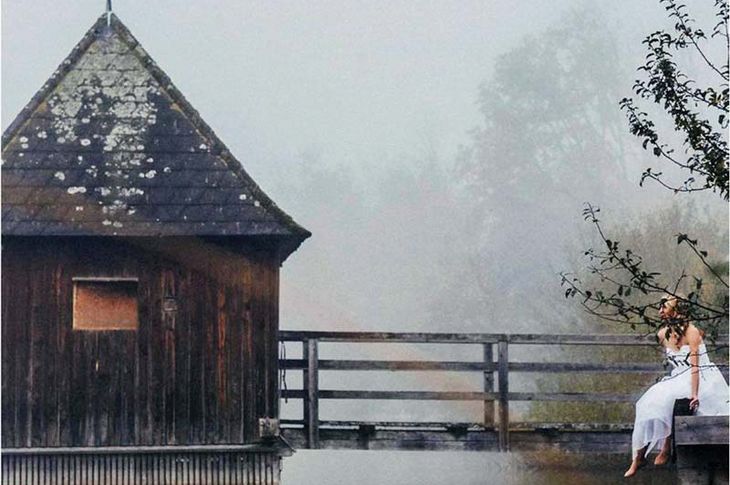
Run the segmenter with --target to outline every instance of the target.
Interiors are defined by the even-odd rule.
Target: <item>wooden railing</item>
[[[498,436],[497,449],[504,451],[510,450],[510,428],[525,428],[524,423],[509,423],[509,402],[523,401],[624,402],[636,400],[636,394],[581,392],[511,392],[509,388],[510,374],[514,372],[549,373],[638,373],[659,375],[667,371],[661,363],[635,363],[510,362],[510,347],[543,345],[550,346],[657,346],[653,336],[569,334],[546,335],[542,334],[416,333],[281,331],[280,342],[295,342],[302,345],[302,359],[281,359],[280,364],[282,369],[303,371],[302,389],[282,389],[282,398],[303,399],[303,420],[282,420],[283,427],[300,425],[303,429],[306,448],[320,448],[320,425],[366,426],[387,425],[400,428],[416,425],[467,428],[475,423],[379,423],[320,421],[319,416],[319,399],[466,401],[482,401],[484,410],[483,422],[478,424],[485,430],[496,431]],[[338,371],[451,371],[483,373],[483,390],[469,392],[437,391],[328,390],[319,388],[319,370]],[[319,359],[319,344],[323,342],[362,343],[456,344],[482,346],[482,361],[367,360]],[[727,344],[726,335],[715,344]],[[602,424],[604,430],[610,428],[610,424]],[[571,426],[573,432],[581,427]]]

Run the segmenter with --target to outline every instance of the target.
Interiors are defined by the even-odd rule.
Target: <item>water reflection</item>
[[[293,456],[284,460],[282,479],[282,485],[322,485],[337,484],[360,485],[442,485],[446,484],[473,485],[553,485],[614,484],[623,482],[623,473],[628,464],[628,456],[599,454],[571,454],[559,452],[544,452],[527,454],[501,453],[357,451],[299,451]],[[650,484],[673,485],[679,483],[672,468],[655,468],[649,465],[631,480],[632,484]]]

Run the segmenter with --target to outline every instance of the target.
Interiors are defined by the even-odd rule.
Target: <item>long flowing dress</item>
[[[632,457],[636,457],[638,450],[647,446],[647,454],[660,442],[671,434],[674,402],[679,399],[691,397],[691,367],[689,359],[690,349],[689,345],[684,345],[677,351],[669,349],[666,350],[668,360],[673,367],[671,374],[650,387],[636,403],[636,414],[632,440]],[[721,371],[710,361],[705,344],[700,344],[699,349],[699,361],[700,377],[698,393],[699,405],[694,415],[703,415],[712,416],[729,414],[729,387]]]

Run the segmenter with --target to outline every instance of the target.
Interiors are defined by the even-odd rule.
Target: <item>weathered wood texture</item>
[[[507,338],[498,341],[498,377],[499,399],[499,446],[501,451],[509,451],[509,395],[508,364],[509,359]]]
[[[728,436],[729,416],[675,416],[675,441],[677,446],[696,445],[728,445]]]
[[[334,331],[330,332],[312,331],[280,331],[280,337],[282,341],[301,341],[307,339],[316,339],[321,342],[383,342],[412,343],[496,343],[503,339],[511,344],[534,345],[549,345],[556,344],[569,345],[636,346],[657,345],[653,335],[640,336],[624,334],[500,334],[478,333],[444,333],[354,332]],[[727,344],[729,335],[722,335],[718,338],[717,343]]]
[[[485,368],[483,379],[484,379],[484,392],[489,393],[494,392],[494,373],[492,368],[493,366],[493,344],[483,344],[483,362],[482,364]],[[490,427],[494,425],[495,419],[495,414],[494,399],[484,399],[483,418],[483,422],[486,427]]]
[[[329,424],[321,423],[319,430],[319,447],[323,449],[400,450],[447,451],[501,451],[499,431],[482,427],[445,425],[406,426],[402,423],[395,423],[391,426],[362,423],[358,426]],[[631,428],[625,426],[615,429],[598,427],[594,429],[567,429],[563,427],[522,427],[509,430],[509,446],[511,451],[534,451],[549,448],[575,452],[592,452],[630,454]],[[283,434],[287,441],[296,448],[307,448],[306,434],[303,428],[286,426],[283,430]]]
[[[678,476],[682,485],[694,485],[728,484],[728,434],[729,416],[675,416],[675,440],[677,456],[677,466]]]
[[[509,392],[503,395],[495,392],[439,391],[383,391],[361,390],[320,390],[317,394],[318,399],[363,399],[386,400],[421,400],[444,401],[489,401],[505,397],[507,401],[549,401],[572,402],[631,402],[637,399],[639,395],[622,394],[571,392],[555,393],[547,393]],[[306,395],[303,390],[291,390],[282,391],[282,397],[293,399],[303,399]]]
[[[39,451],[34,449],[32,454],[4,453],[2,457],[2,478],[0,482],[4,485],[25,485],[32,484],[55,485],[77,484],[92,485],[240,485],[276,485],[280,483],[281,457],[276,453],[271,453],[216,449],[193,452],[183,449],[123,452],[95,448],[87,453],[79,453],[76,449],[60,452],[53,450]]]
[[[25,238],[4,236],[2,256],[2,446],[7,447],[150,445],[245,443],[256,439],[258,417],[278,415],[277,371],[278,287],[278,257],[262,248],[234,251],[231,247],[200,239]],[[72,326],[72,278],[77,276],[138,277],[139,327],[136,331],[73,331]]]
[[[493,362],[489,364],[489,359],[485,350],[485,362],[455,361],[402,361],[370,360],[336,360],[324,359],[319,361],[319,370],[385,370],[394,371],[398,370],[421,371],[476,371],[483,370],[486,374],[490,374],[498,370],[498,366]],[[508,364],[508,371],[543,373],[557,373],[590,372],[614,374],[618,372],[625,373],[641,373],[662,372],[666,369],[660,364],[644,363],[581,363],[559,362],[512,362]],[[287,359],[282,362],[282,367],[288,369],[302,369],[307,365],[303,359]],[[719,365],[718,367],[727,368],[727,366]],[[488,346],[492,344],[484,344]]]
[[[304,394],[304,421],[307,432],[307,447],[315,449],[319,447],[318,431],[319,423],[319,406],[318,402],[319,396],[319,381],[317,364],[318,360],[318,347],[316,339],[304,342],[303,354],[308,362],[307,368],[304,372],[303,376]]]

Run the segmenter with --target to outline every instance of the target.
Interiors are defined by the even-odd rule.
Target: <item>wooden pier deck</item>
[[[489,428],[477,424],[463,423],[403,423],[324,421],[320,423],[318,449],[400,450],[419,451],[501,451],[499,429]],[[514,423],[509,428],[509,451],[537,451],[548,447],[572,452],[630,453],[631,424],[598,424],[576,425],[569,423]],[[286,440],[296,449],[308,449],[307,433],[299,422],[284,421],[282,432]]]
[[[621,363],[527,362],[510,360],[510,349],[519,346],[657,346],[653,336],[569,334],[554,335],[526,334],[330,332],[282,331],[279,341],[302,345],[302,358],[281,359],[280,368],[302,372],[302,389],[282,389],[282,398],[303,400],[303,418],[281,420],[282,435],[296,449],[440,450],[461,451],[532,451],[549,448],[578,452],[630,453],[632,423],[516,422],[510,419],[510,403],[546,401],[606,403],[634,402],[645,389],[638,389],[630,394],[587,392],[514,392],[510,390],[510,376],[515,373],[644,374],[660,376],[667,372],[661,363]],[[361,400],[364,405],[373,400],[434,401],[479,401],[483,403],[483,421],[476,423],[452,422],[346,421],[321,420],[319,414],[319,402],[326,399]],[[467,392],[427,391],[332,390],[319,388],[319,374],[321,370],[334,371],[430,371],[479,373],[483,374],[483,388]],[[452,344],[481,346],[483,359],[479,361],[381,360],[319,359],[319,345],[324,343],[422,344]],[[727,344],[727,335],[715,342],[716,346]],[[720,365],[726,376],[728,365]]]

